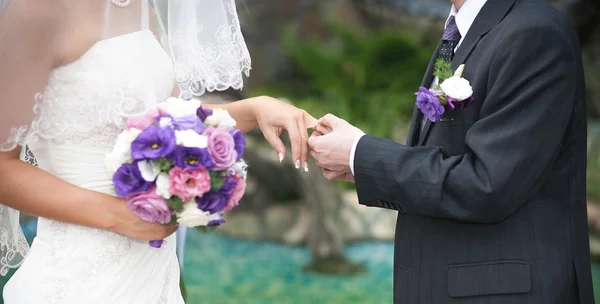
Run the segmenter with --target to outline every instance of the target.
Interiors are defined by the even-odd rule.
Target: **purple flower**
[[[233,138],[230,133],[222,129],[209,128],[208,127],[204,133],[208,138],[208,146],[207,148],[212,158],[214,166],[213,167],[214,170],[228,170],[237,160],[237,153],[235,150],[235,143]]]
[[[173,154],[169,158],[169,160],[178,167],[183,169],[187,168],[194,169],[202,167],[203,168],[209,168],[213,166],[213,162],[211,157],[207,149],[195,148],[191,147],[177,146]]]
[[[198,208],[206,212],[210,212],[212,214],[221,211],[226,207],[229,200],[229,195],[220,191],[210,191],[206,193],[201,197],[196,197],[196,201]]]
[[[166,224],[171,221],[173,213],[163,198],[156,194],[155,187],[144,193],[137,194],[128,198],[127,207],[135,214],[143,220],[147,222],[154,223]]]
[[[445,110],[438,97],[434,94],[428,89],[424,87],[419,87],[419,91],[414,94],[417,96],[416,105],[422,112],[430,121],[434,122],[440,119],[443,115]]]
[[[176,129],[179,130],[187,130],[191,129],[200,134],[202,134],[207,127],[204,124],[200,119],[199,117],[195,116],[187,116],[183,117],[173,118],[173,125],[174,123]]]
[[[197,111],[197,115],[199,119],[203,122],[205,121],[207,117],[212,115],[213,111],[210,109],[205,109],[201,106],[200,106]]]
[[[212,227],[219,226],[221,224],[225,223],[225,220],[222,218],[220,217],[217,219],[210,220],[207,226]]]
[[[238,129],[234,129],[229,131],[229,132],[232,136],[234,140],[234,148],[237,153],[237,159],[235,160],[239,160],[243,156],[245,149],[246,141],[244,136],[242,132]]]
[[[237,184],[237,182],[235,178],[231,177],[227,176],[229,177],[226,177],[223,184],[219,190],[219,192],[220,192],[228,196],[230,196],[232,192],[235,188]]]
[[[462,105],[463,108],[468,106],[473,102],[475,98],[472,96],[468,98],[464,100],[463,101],[462,103],[463,107]]]
[[[130,164],[126,163],[121,166],[116,172],[113,177],[113,183],[114,183],[117,195],[121,197],[125,197],[140,193],[146,192],[152,187],[153,183],[145,181],[137,165],[138,164]]]
[[[162,128],[156,125],[152,125],[147,128],[133,141],[131,149],[132,149],[132,156],[134,160],[155,159],[168,156],[173,153],[176,147],[175,135],[173,129],[169,128]]]

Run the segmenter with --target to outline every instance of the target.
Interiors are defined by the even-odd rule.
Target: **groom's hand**
[[[328,179],[340,179],[348,181],[353,181],[353,177],[350,169],[350,156],[355,140],[364,135],[364,132],[345,121],[331,114],[327,114],[322,118],[318,120],[317,129],[308,140],[309,147],[311,148],[311,154],[318,166],[322,167],[324,176]]]

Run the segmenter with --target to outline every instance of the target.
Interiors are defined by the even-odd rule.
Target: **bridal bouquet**
[[[144,115],[133,117],[128,120],[127,127],[118,137],[114,149],[106,156],[106,164],[109,171],[113,176],[113,181],[117,195],[126,198],[128,207],[143,220],[163,224],[174,222],[187,227],[214,227],[224,223],[223,214],[237,206],[246,189],[246,163],[242,158],[246,143],[242,132],[235,128],[236,122],[226,110],[220,109],[211,110],[202,108],[199,101],[170,98],[155,109]],[[150,241],[151,247],[160,248],[163,240]]]

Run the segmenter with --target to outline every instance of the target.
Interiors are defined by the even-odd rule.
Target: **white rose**
[[[139,169],[143,179],[148,182],[154,182],[160,173],[161,172],[159,168],[151,161],[145,160],[147,161],[140,161],[137,163],[138,169]]]
[[[473,90],[468,80],[457,76],[452,76],[441,83],[440,87],[445,94],[449,97],[456,99],[458,101],[462,101],[472,96],[473,94]]]
[[[164,102],[159,104],[160,108],[173,117],[194,116],[196,115],[198,109],[201,105],[200,101],[196,100],[197,99],[186,100],[178,98],[170,97]]]
[[[207,136],[202,135],[193,130],[190,129],[186,130],[175,130],[176,143],[181,146],[193,148],[206,148],[208,144],[208,140]]]
[[[106,167],[109,173],[113,174],[117,171],[119,167],[126,163],[131,163],[133,160],[131,154],[131,145],[134,140],[139,136],[142,131],[135,128],[130,128],[132,129],[122,131],[117,137],[117,140],[113,148],[113,151],[106,156],[105,163]]]
[[[183,211],[177,214],[178,222],[180,226],[190,227],[207,226],[211,218],[209,212],[205,212],[199,209],[198,208],[196,202],[188,202],[184,204]]]
[[[214,109],[212,115],[207,117],[204,123],[208,126],[223,129],[229,130],[234,128],[237,124],[235,120],[230,115],[227,110],[221,109]]]
[[[160,173],[157,178],[156,181],[156,194],[164,198],[165,199],[169,199],[173,196],[172,195],[169,190],[169,175],[165,173]]]

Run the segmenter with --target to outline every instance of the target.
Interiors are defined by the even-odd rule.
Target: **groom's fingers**
[[[319,123],[316,124],[316,128],[315,130],[319,132],[319,133],[323,135],[331,133],[333,131],[328,127],[324,126],[320,124],[320,120]]]
[[[325,116],[320,119],[319,120],[319,125],[329,128],[330,130],[334,130],[342,121],[343,120],[339,118],[332,114],[326,114]]]

